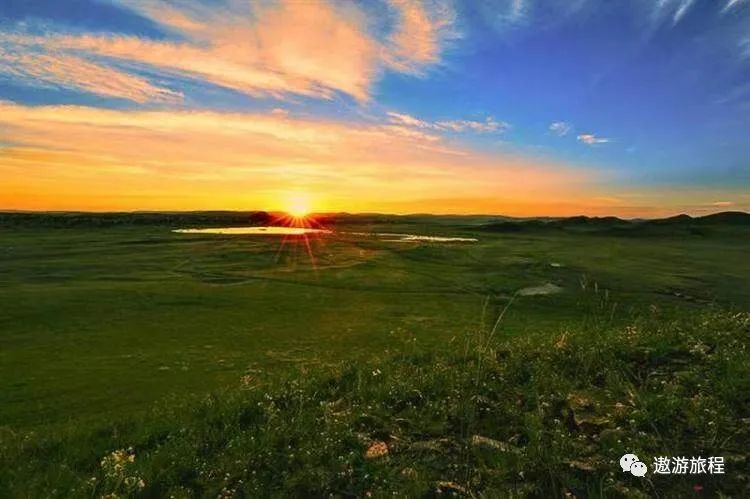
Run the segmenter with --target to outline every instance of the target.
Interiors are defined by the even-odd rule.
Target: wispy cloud
[[[509,15],[512,20],[517,21],[522,19],[526,16],[527,12],[528,5],[528,0],[512,0],[510,3],[510,10]]]
[[[424,128],[431,128],[432,124],[407,114],[391,111],[387,111],[388,120],[395,124],[407,126],[411,127]]]
[[[498,121],[491,117],[487,117],[484,121],[464,120],[455,120],[439,121],[434,124],[439,129],[446,130],[450,130],[455,132],[470,131],[481,133],[503,132],[507,130],[511,127],[509,123],[501,121]]]
[[[417,2],[410,0],[388,0],[397,13],[397,29],[387,42],[386,61],[392,67],[404,72],[414,72],[419,73],[425,67],[438,62],[442,46],[447,39],[456,38],[458,35],[455,29],[455,12],[447,1]]]
[[[289,93],[330,99],[337,91],[362,101],[368,99],[371,86],[384,70],[392,70],[418,74],[426,67],[439,62],[443,41],[453,33],[454,14],[448,3],[432,2],[430,11],[422,3],[392,0],[395,28],[378,36],[373,34],[371,18],[356,4],[340,4],[283,0],[254,4],[231,0],[224,7],[187,0],[174,4],[132,0],[121,0],[122,4],[137,10],[173,35],[170,39],[160,40],[113,34],[84,34],[52,30],[43,35],[33,34],[20,25],[13,30],[0,31],[0,44],[8,54],[25,54],[0,66],[0,74],[24,83],[31,81],[136,101],[172,99],[179,94],[162,83],[158,85],[131,70],[143,69],[170,77],[191,78],[252,95],[269,95],[279,97]],[[105,61],[122,62],[119,70]]]
[[[746,1],[748,0],[728,0],[722,10],[722,13],[724,13],[734,8],[734,7],[738,7],[748,2]]]
[[[577,136],[577,140],[582,143],[591,146],[603,144],[611,142],[611,139],[603,137],[599,137],[593,134],[580,134]]]
[[[550,124],[549,129],[551,132],[560,137],[565,136],[574,128],[570,123],[562,121],[558,121]]]
[[[673,16],[673,24],[677,24],[686,14],[693,4],[695,0],[683,0],[679,5],[676,10]]]
[[[50,88],[64,88],[106,97],[124,98],[138,103],[152,102],[175,102],[182,99],[182,93],[153,84],[145,78],[94,62],[78,56],[52,51],[38,51],[33,48],[26,50],[8,50],[0,46],[0,78],[4,78],[33,87]]]
[[[647,3],[652,6],[651,15],[651,25],[656,26],[660,25],[667,21],[673,26],[677,25],[685,16],[693,6],[695,0],[659,0]]]
[[[386,113],[390,122],[394,124],[403,126],[441,131],[446,131],[459,132],[470,131],[478,133],[496,133],[503,132],[511,128],[510,124],[503,121],[499,121],[492,117],[487,117],[484,121],[468,120],[464,119],[442,120],[431,122],[420,119],[410,115],[391,111]]]
[[[730,88],[722,95],[716,96],[714,103],[719,105],[732,104],[746,100],[750,94],[750,82],[744,82]]]
[[[481,2],[476,2],[488,21],[501,31],[512,30],[526,27],[533,24],[537,28],[544,29],[548,27],[558,25],[586,9],[593,0],[568,0],[564,2],[558,2],[546,0],[489,0]]]
[[[740,54],[746,59],[750,59],[750,36],[739,41],[738,45]]]
[[[134,194],[147,196],[137,208],[166,208],[255,207],[279,208],[280,192],[297,187],[326,200],[324,208],[359,210],[382,208],[384,202],[398,203],[421,198],[427,191],[437,196],[490,197],[503,188],[519,200],[563,197],[584,187],[595,175],[560,164],[526,160],[510,155],[485,155],[447,143],[417,127],[388,124],[366,124],[306,118],[280,112],[235,113],[208,111],[168,111],[116,110],[76,106],[25,106],[0,101],[0,123],[7,146],[0,151],[0,195],[5,207],[84,208],[122,208]]]

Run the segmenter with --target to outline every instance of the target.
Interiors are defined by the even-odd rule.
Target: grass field
[[[744,228],[720,228],[707,234],[658,232],[642,236],[571,230],[537,230],[514,233],[485,230],[482,218],[407,217],[398,219],[339,223],[334,234],[310,237],[311,256],[299,238],[282,239],[276,236],[234,236],[172,233],[172,225],[70,226],[65,228],[10,226],[0,229],[0,425],[4,432],[5,459],[26,461],[26,468],[2,473],[8,495],[23,495],[19,480],[40,477],[29,490],[78,495],[105,493],[190,496],[219,495],[223,486],[250,497],[270,479],[273,466],[289,475],[276,493],[296,495],[334,493],[349,495],[398,490],[424,496],[443,478],[459,494],[512,487],[519,495],[571,489],[589,495],[617,492],[628,484],[605,482],[603,449],[572,466],[561,459],[569,440],[543,437],[549,423],[530,400],[537,394],[552,397],[551,404],[568,404],[570,394],[603,399],[599,409],[626,397],[622,382],[644,391],[651,406],[633,430],[606,449],[618,453],[641,430],[650,435],[643,452],[689,450],[698,438],[662,432],[677,409],[660,399],[646,380],[633,378],[634,365],[614,366],[597,387],[596,372],[631,347],[630,355],[668,343],[670,352],[686,351],[684,328],[696,327],[693,340],[716,345],[729,359],[695,364],[702,374],[727,384],[726,393],[714,393],[712,410],[732,408],[722,421],[733,426],[724,443],[727,450],[741,438],[732,422],[747,415],[746,351],[747,323],[742,313],[750,310],[750,233]],[[351,477],[334,479],[322,450],[316,463],[257,461],[280,443],[251,444],[246,438],[277,438],[304,430],[290,446],[313,446],[316,427],[343,446],[329,451],[354,452],[374,440],[415,442],[448,439],[409,466],[409,451],[383,464],[353,460]],[[123,483],[82,488],[103,455],[130,444],[149,455],[139,472],[149,486],[125,490]],[[259,391],[242,389],[259,382],[265,393],[287,393],[289,381],[301,384],[297,421],[281,408],[279,426],[262,435],[247,428],[272,416],[243,413],[263,401]],[[377,402],[410,400],[416,391],[431,401],[411,416],[410,427],[398,429],[395,412],[367,408],[367,396]],[[256,468],[268,470],[263,480],[214,455],[236,437]],[[360,233],[397,233],[473,238],[478,242],[399,242]],[[187,461],[176,464],[171,478],[160,473],[162,446],[189,446]],[[478,435],[524,447],[520,455],[472,449],[471,438]],[[521,378],[518,412],[500,402],[507,387],[489,374]],[[232,476],[231,483],[195,476],[198,461]],[[575,338],[573,356],[543,354],[567,335]],[[325,404],[343,404],[343,417],[334,424],[320,411]],[[546,385],[524,378],[523,358],[537,366]],[[632,343],[623,343],[622,332],[645,320],[642,336]],[[217,412],[202,421],[194,413],[206,414],[208,393],[220,394]],[[69,471],[33,462],[46,452],[54,455]],[[189,433],[167,444],[160,440],[180,427]],[[367,380],[347,395],[347,375]],[[374,369],[392,373],[387,384],[375,384]],[[536,477],[529,489],[516,474],[524,470]],[[485,334],[504,309],[503,318],[489,340]],[[479,396],[496,400],[485,416]],[[491,474],[494,467],[513,469],[517,476]],[[224,436],[208,427],[223,416]],[[666,372],[678,372],[684,364],[671,362],[668,354]],[[736,476],[728,483],[730,493],[745,485]],[[552,374],[582,365],[585,374]],[[473,387],[472,380],[489,383],[486,394]],[[514,360],[506,365],[496,353],[504,350]],[[450,389],[464,397],[450,405]],[[718,330],[705,320],[706,314],[714,314]],[[705,450],[722,451],[716,439]],[[187,408],[164,416],[167,407]],[[148,421],[139,431],[132,421]],[[648,426],[648,414],[661,421]],[[31,444],[19,444],[32,431]],[[560,291],[536,295],[535,289]],[[433,453],[445,458],[437,467]]]

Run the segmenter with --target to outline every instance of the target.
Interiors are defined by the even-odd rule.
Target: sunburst
[[[287,227],[292,227],[306,229],[321,229],[321,223],[312,212],[313,208],[311,196],[305,193],[293,192],[285,196],[283,204],[284,208],[284,213],[274,220],[272,223]],[[298,235],[285,235],[281,242],[277,255],[278,260],[285,246],[291,241],[295,247],[301,242],[309,258],[313,268],[317,271],[317,265],[310,239],[307,232],[303,232]],[[312,232],[311,234],[316,242],[320,239],[316,233]]]

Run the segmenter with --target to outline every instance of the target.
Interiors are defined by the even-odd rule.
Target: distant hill
[[[595,227],[612,227],[628,225],[630,222],[613,216],[601,217],[575,216],[573,217],[566,218],[550,223],[562,226],[569,226],[576,227],[574,226]]]
[[[727,211],[725,212],[717,213],[695,219],[693,220],[701,224],[737,225],[750,225],[750,213],[735,211]]]
[[[750,214],[736,211],[728,211],[700,217],[692,217],[686,214],[661,219],[645,220],[627,220],[612,216],[599,217],[577,216],[562,218],[541,217],[535,218],[517,218],[483,215],[441,215],[419,214],[406,215],[331,213],[317,214],[313,217],[320,225],[353,224],[373,224],[404,223],[449,225],[493,232],[517,232],[541,230],[561,230],[598,233],[629,234],[633,235],[676,230],[699,232],[714,227],[727,227],[750,226]],[[134,212],[91,213],[87,212],[39,212],[5,211],[0,213],[0,227],[97,227],[120,226],[161,225],[180,227],[191,226],[251,226],[284,224],[285,214],[278,212],[256,211]]]
[[[701,217],[692,217],[686,214],[661,219],[643,220],[626,220],[615,217],[599,217],[577,216],[557,219],[511,220],[502,220],[485,224],[481,229],[490,232],[518,232],[538,230],[566,230],[580,232],[632,235],[662,234],[666,231],[675,231],[699,234],[708,229],[715,228],[745,226],[750,227],[750,214],[743,212],[734,212],[717,213]]]
[[[484,230],[502,232],[518,232],[526,230],[549,229],[583,229],[581,230],[593,229],[597,230],[615,228],[625,228],[633,225],[635,223],[612,216],[603,217],[573,216],[565,218],[553,219],[509,220],[503,220],[487,224],[482,227]]]
[[[283,212],[253,211],[242,212],[236,211],[139,212],[52,212],[0,211],[0,227],[93,227],[157,225],[180,227],[237,226],[288,225],[295,222]],[[399,215],[371,213],[360,213],[356,214],[342,212],[313,214],[309,218],[313,225],[332,226],[339,224],[375,224],[386,225],[392,223],[430,224],[461,227],[468,226],[477,227],[504,217],[488,215],[441,215],[419,214]]]
[[[268,224],[275,218],[275,214],[262,211],[241,212],[221,211],[206,211],[204,212],[128,212],[98,213],[76,212],[0,212],[0,227],[14,226],[19,227],[97,227],[120,226],[157,225],[180,226],[235,225],[243,226],[262,225]]]
[[[644,220],[641,222],[657,225],[663,225],[684,224],[694,221],[693,217],[685,214],[678,215],[662,219],[648,220]]]

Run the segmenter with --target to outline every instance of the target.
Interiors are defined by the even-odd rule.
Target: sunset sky
[[[640,217],[750,209],[750,0],[566,0],[428,1],[205,0],[0,0],[0,209],[111,210],[287,209],[303,200],[314,211],[472,213],[519,215],[612,215]]]

